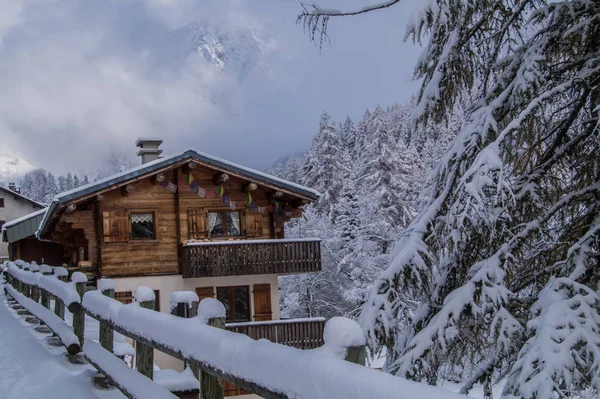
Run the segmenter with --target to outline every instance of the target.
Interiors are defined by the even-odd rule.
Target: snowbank
[[[362,329],[356,321],[343,317],[333,317],[325,324],[324,333],[324,339],[325,345],[332,349],[334,353],[342,357],[345,356],[347,348],[365,345],[366,340]]]
[[[30,299],[18,292],[10,285],[6,285],[6,292],[36,317],[41,320],[60,338],[70,354],[77,354],[80,350],[79,341],[70,326],[51,311],[38,303]]]
[[[84,354],[88,361],[104,373],[122,390],[128,392],[131,397],[138,399],[176,399],[178,398],[166,389],[139,373],[135,370],[130,368],[121,360],[105,349],[99,344],[93,341],[86,341],[83,348]]]

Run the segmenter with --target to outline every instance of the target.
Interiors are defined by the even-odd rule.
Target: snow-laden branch
[[[303,10],[297,17],[297,24],[302,25],[309,35],[311,41],[315,42],[317,37],[319,37],[321,49],[324,40],[328,40],[327,29],[329,18],[334,17],[354,16],[391,7],[400,2],[402,0],[391,0],[388,1],[363,7],[361,9],[345,12],[335,9],[328,9],[319,7],[316,3],[308,3],[300,2]]]

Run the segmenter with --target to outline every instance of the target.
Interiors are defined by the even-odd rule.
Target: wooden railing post
[[[44,289],[40,289],[41,293],[41,304],[45,307],[49,309],[50,309],[50,297],[49,293],[45,290]],[[52,271],[51,270],[43,269],[42,272],[43,275],[51,275]]]
[[[153,367],[154,363],[153,354],[153,348],[150,346],[137,341],[136,342],[136,367],[137,371],[152,380],[153,378]],[[154,292],[148,287],[138,287],[135,292],[136,300],[141,298],[143,300],[138,300],[140,307],[153,310],[155,309],[155,299]],[[149,300],[150,294],[151,293],[152,300]]]
[[[349,362],[359,364],[364,366],[366,362],[366,354],[365,345],[366,341],[363,330],[356,321],[343,317],[334,317],[327,321],[324,331],[324,338],[325,346],[327,346],[338,356]]]
[[[81,347],[83,347],[84,341],[85,319],[85,315],[84,310],[82,305],[72,314],[73,326],[73,330],[76,336],[78,337]],[[75,284],[76,290],[82,300],[86,290],[87,278],[84,273],[78,272],[74,272],[71,277],[71,281]]]
[[[100,325],[99,340],[103,348],[112,353],[113,349],[114,333],[112,329],[106,321],[100,321]],[[100,289],[103,295],[111,298],[115,298],[115,289],[114,284],[111,280],[105,279],[101,279],[98,284],[98,289]]]
[[[211,298],[205,298],[200,303],[198,309],[198,316],[204,319],[208,325],[216,328],[225,329],[225,317],[226,313],[225,308],[222,303],[215,299]],[[217,377],[205,372],[200,372],[200,383],[201,387],[200,398],[205,399],[224,399],[224,389],[222,383]]]

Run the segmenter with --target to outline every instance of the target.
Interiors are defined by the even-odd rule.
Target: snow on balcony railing
[[[226,245],[231,245],[272,244],[290,243],[303,242],[319,242],[322,240],[319,238],[297,238],[293,239],[267,239],[245,240],[237,240],[215,241],[189,241],[185,246],[191,247],[192,246],[203,246]]]

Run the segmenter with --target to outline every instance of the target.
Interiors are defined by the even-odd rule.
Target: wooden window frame
[[[248,320],[244,321],[238,321],[234,319],[226,321],[230,323],[243,322],[248,322],[252,321],[253,313],[251,305],[252,305],[250,297],[251,291],[251,285],[236,285],[234,286],[217,286],[215,290],[215,295],[217,299],[219,296],[219,292],[218,294],[219,289],[230,289],[229,299],[230,303],[230,315],[235,317],[235,297],[234,293],[236,288],[240,288],[242,287],[247,289],[247,293],[246,297],[248,305]]]
[[[129,237],[130,241],[158,241],[158,212],[155,210],[128,210],[127,213],[129,225]],[[152,214],[153,220],[153,227],[154,237],[133,237],[133,228],[132,215],[136,214]]]
[[[209,230],[207,233],[208,238],[215,238],[219,239],[226,238],[239,238],[244,237],[242,225],[243,221],[242,221],[244,216],[240,210],[233,210],[229,208],[223,208],[219,209],[208,209],[206,215],[207,221],[210,213],[219,213],[221,216],[221,221],[224,234],[220,235],[212,236]],[[225,214],[228,213],[232,213],[237,212],[239,216],[240,230],[240,235],[227,235],[226,217]]]

